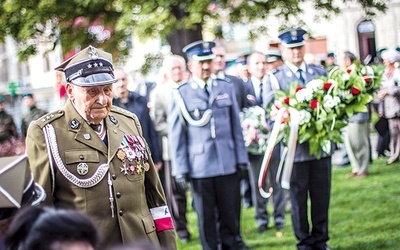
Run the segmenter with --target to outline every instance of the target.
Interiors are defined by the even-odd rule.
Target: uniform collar
[[[306,65],[304,61],[302,63],[300,66],[301,67],[298,67],[294,65],[287,61],[285,62],[289,69],[293,72],[297,72],[298,69],[300,69],[304,72],[306,72]]]

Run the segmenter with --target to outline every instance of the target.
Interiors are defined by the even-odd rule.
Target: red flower
[[[364,79],[366,83],[370,83],[371,82],[371,78],[368,76],[363,76]]]
[[[360,94],[360,90],[354,87],[352,87],[351,91],[353,95],[357,95]]]
[[[324,87],[325,90],[329,90],[331,88],[332,84],[333,83],[327,82],[326,82],[323,87]]]
[[[286,97],[283,102],[286,104],[289,104],[290,100],[290,98],[288,97]]]
[[[311,101],[310,104],[311,109],[316,109],[318,106],[318,100],[315,99]]]
[[[304,88],[301,86],[297,86],[299,87],[296,87],[295,91],[296,93],[300,90]]]
[[[347,70],[346,68],[346,71],[349,75],[352,71],[352,70],[348,68]]]

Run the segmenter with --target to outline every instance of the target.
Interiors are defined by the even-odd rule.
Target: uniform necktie
[[[302,73],[302,69],[299,68],[297,71],[298,75],[298,77],[302,86],[306,85],[305,84],[305,80]]]
[[[100,132],[101,130],[101,126],[102,128],[101,124],[90,124],[90,127],[97,132]]]
[[[258,103],[260,106],[263,102],[263,84],[261,81],[259,85],[259,90]]]
[[[206,92],[207,97],[210,97],[210,89],[208,85],[209,84],[205,84],[204,88],[205,94]]]

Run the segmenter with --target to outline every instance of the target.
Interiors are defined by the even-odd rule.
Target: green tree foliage
[[[208,23],[212,23],[217,36],[221,34],[220,26],[226,22],[247,24],[260,19],[264,19],[273,14],[285,21],[283,27],[288,26],[299,25],[296,15],[303,12],[302,3],[311,2],[319,14],[316,18],[326,18],[333,14],[339,13],[340,9],[334,4],[334,0],[256,0],[250,1],[242,0],[103,0],[0,0],[0,42],[8,35],[12,36],[17,42],[19,50],[19,58],[24,61],[31,55],[37,53],[37,45],[42,42],[48,42],[54,45],[61,42],[64,54],[80,46],[85,47],[90,44],[104,48],[120,58],[128,53],[127,39],[133,32],[141,38],[160,37],[169,43],[174,53],[180,54],[183,46],[202,37],[203,26]],[[386,1],[360,0],[342,0],[343,4],[352,3],[358,3],[365,11],[367,18],[380,11],[386,11]],[[267,27],[258,26],[251,33],[252,37],[256,37],[259,31],[264,32]]]

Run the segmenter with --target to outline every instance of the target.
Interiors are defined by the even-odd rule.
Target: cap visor
[[[192,58],[197,60],[200,61],[204,61],[211,60],[215,58],[215,55],[214,54],[211,54],[202,56],[194,55],[193,54]]]
[[[84,87],[101,86],[115,83],[116,81],[115,77],[111,74],[107,73],[99,73],[97,74],[92,74],[85,77],[79,77],[73,80],[72,81],[73,84],[77,86]]]
[[[282,43],[283,46],[287,48],[291,48],[300,47],[305,45],[305,41],[303,39],[303,41],[296,43],[288,43],[290,44],[286,43]]]

